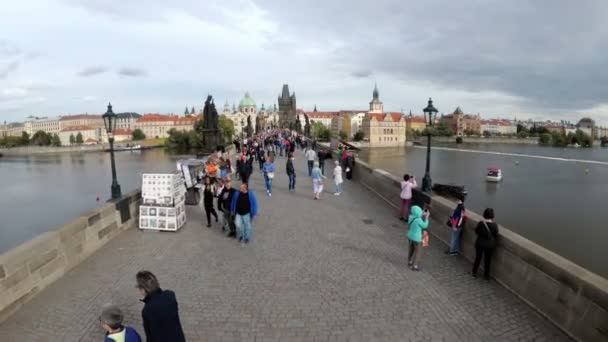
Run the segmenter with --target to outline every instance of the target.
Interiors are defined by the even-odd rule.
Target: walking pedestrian
[[[251,173],[251,166],[247,159],[245,154],[244,153],[241,157],[239,165],[239,174],[242,182],[247,183],[248,183],[249,177]]]
[[[294,157],[293,153],[291,154],[290,154],[286,164],[286,170],[289,180],[289,191],[295,191],[296,174],[293,162],[294,162]]]
[[[410,209],[412,201],[412,189],[417,187],[417,183],[414,176],[412,176],[405,174],[401,183],[401,191],[400,196],[401,200],[400,215],[400,219],[404,221],[408,220],[410,212]]]
[[[430,213],[428,209],[424,210],[418,206],[414,205],[411,209],[411,213],[408,219],[409,227],[407,235],[409,244],[408,253],[408,266],[415,271],[420,271],[419,264],[421,259],[422,249],[423,232],[428,228],[429,222],[429,217]]]
[[[308,169],[309,177],[310,177],[312,172],[313,166],[315,159],[316,154],[312,148],[308,148],[308,149],[305,154],[306,159],[308,164]]]
[[[265,182],[266,187],[266,191],[269,197],[273,196],[272,195],[272,184],[274,177],[274,169],[275,171],[274,163],[272,158],[266,160],[263,166],[263,174]]]
[[[346,160],[346,171],[345,169],[346,174],[346,178],[351,181],[352,177],[355,159],[352,153],[347,151],[346,154],[347,155]]]
[[[99,320],[103,328],[106,332],[104,342],[141,342],[141,337],[134,328],[123,325],[123,314],[119,307],[115,305],[107,305],[102,310]]]
[[[498,235],[498,226],[494,221],[495,216],[493,208],[486,208],[483,213],[483,220],[479,222],[475,230],[477,237],[475,244],[476,254],[472,272],[472,277],[477,278],[477,271],[481,262],[482,256],[484,260],[484,280],[490,280],[490,274],[491,260],[496,246],[496,242]]]
[[[253,223],[258,213],[257,201],[254,193],[249,188],[247,183],[242,183],[239,191],[234,194],[231,205],[231,211],[235,217],[235,223],[239,239],[239,242],[248,243],[252,237]]]
[[[342,188],[343,184],[342,169],[340,165],[339,161],[335,161],[335,167],[333,173],[334,182],[335,186],[335,191],[334,195],[338,196],[342,194],[343,189]]]
[[[447,223],[451,231],[451,235],[450,248],[445,253],[452,256],[458,255],[460,251],[460,244],[462,231],[465,221],[465,209],[464,204],[462,199],[458,200],[458,204],[452,214],[449,218]]]
[[[155,275],[148,271],[139,271],[136,276],[136,286],[143,298],[144,306],[142,310],[142,318],[147,342],[165,342],[169,341],[176,342],[186,342],[179,316],[179,310],[177,300],[174,292],[169,290],[162,290]]]
[[[264,163],[266,159],[265,157],[265,153],[264,149],[260,148],[258,148],[256,152],[260,170],[264,169],[263,168]]]
[[[317,154],[318,159],[320,168],[323,175],[324,175],[324,169],[326,157],[326,153],[324,149],[320,149]]]
[[[314,161],[313,166],[313,168],[311,172],[311,176],[313,184],[313,189],[314,197],[315,201],[320,199],[320,195],[323,190],[323,181],[326,177],[322,175],[321,170],[320,170],[318,161]]]
[[[221,193],[220,198],[222,202],[222,206],[224,217],[224,221],[223,230],[228,230],[228,237],[236,238],[236,230],[234,220],[234,216],[232,215],[231,206],[232,199],[237,189],[232,188],[232,182],[228,177],[225,181],[223,192]]]
[[[218,222],[218,217],[217,213],[213,207],[213,200],[216,195],[215,186],[211,182],[210,177],[205,177],[203,186],[202,191],[203,189],[203,202],[207,220],[207,227],[211,227],[211,214],[215,217],[216,222]]]

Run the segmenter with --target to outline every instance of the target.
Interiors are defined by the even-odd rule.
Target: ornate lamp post
[[[425,122],[428,117],[427,130],[427,154],[425,174],[423,179],[422,186],[422,191],[431,193],[432,188],[432,182],[430,174],[430,164],[431,142],[431,128],[433,127],[434,121],[437,115],[438,110],[433,106],[433,102],[431,98],[429,98],[427,107],[423,109],[425,117]]]
[[[110,147],[111,159],[112,180],[111,191],[112,199],[116,199],[121,197],[121,190],[120,186],[117,181],[116,172],[114,153],[114,134],[116,123],[117,115],[113,113],[111,104],[108,104],[107,112],[102,115]]]

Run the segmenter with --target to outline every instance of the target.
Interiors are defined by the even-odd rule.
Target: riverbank
[[[487,138],[481,137],[462,137],[464,143],[492,144],[507,144],[530,145],[538,145],[538,137],[521,139],[520,138],[496,137]],[[431,142],[446,143],[456,143],[456,137],[433,137]],[[426,138],[422,137],[414,140],[414,141],[426,144]]]
[[[94,145],[85,145],[63,146],[56,147],[52,146],[23,146],[11,148],[0,148],[0,156],[17,156],[30,155],[53,154],[60,153],[83,152],[83,153],[90,152],[101,152],[105,149],[109,148],[109,144],[98,144]],[[138,144],[145,147],[154,148],[164,147],[164,139],[147,139],[149,140],[137,141],[132,141],[115,143],[115,145]]]

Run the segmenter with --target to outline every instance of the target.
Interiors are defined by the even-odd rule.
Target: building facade
[[[59,119],[55,118],[47,118],[31,117],[30,115],[24,123],[24,129],[30,136],[34,134],[39,131],[41,131],[52,134],[59,133],[61,130],[61,125]]]
[[[166,138],[169,136],[168,131],[175,127],[174,123],[178,116],[155,114],[154,112],[149,114],[144,114],[143,116],[136,120],[135,129],[139,129],[143,131],[143,132],[147,138]]]
[[[426,129],[427,125],[427,124],[426,120],[424,116],[415,116],[410,113],[406,118],[406,129],[418,132],[419,133]]]
[[[135,125],[138,119],[141,118],[141,115],[137,113],[127,112],[125,113],[119,113],[117,114],[116,129],[133,130],[135,129]]]
[[[279,127],[282,128],[294,127],[297,117],[296,97],[295,92],[292,94],[290,94],[288,85],[284,83],[281,94],[278,98],[278,102],[279,108],[278,107],[279,117]]]
[[[517,134],[517,126],[510,121],[506,120],[481,120],[480,126],[480,130],[482,134],[498,135],[513,135]]]
[[[311,125],[316,122],[318,122],[322,124],[327,128],[331,129],[332,125],[332,120],[333,118],[338,116],[340,112],[322,112],[312,111],[314,112],[310,112],[306,113],[309,119],[309,121]]]
[[[465,136],[465,131],[470,134],[481,135],[481,119],[479,115],[472,115],[464,114],[460,107],[457,107],[453,114],[445,115],[441,116],[440,122],[446,125],[451,128],[455,135],[460,136]]]
[[[404,116],[400,113],[368,113],[363,121],[363,131],[369,142],[369,147],[380,147],[403,146],[406,144],[406,122]]]
[[[104,127],[103,119],[102,119],[101,115],[80,114],[78,115],[69,115],[63,116],[59,118],[61,131],[62,130],[69,127],[80,126],[78,127],[87,126],[94,128],[100,128]]]

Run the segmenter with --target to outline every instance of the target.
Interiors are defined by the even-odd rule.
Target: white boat
[[[499,182],[501,181],[503,177],[502,172],[500,168],[488,168],[487,171],[486,180],[489,182]]]

